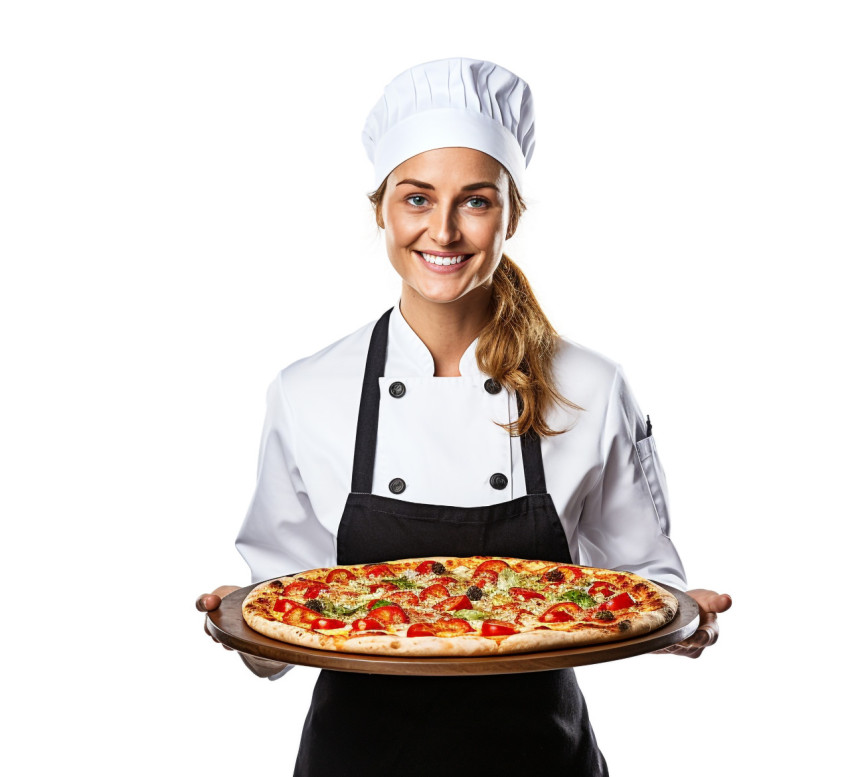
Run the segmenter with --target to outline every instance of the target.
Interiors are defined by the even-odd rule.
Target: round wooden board
[[[673,620],[661,629],[633,639],[573,648],[531,653],[459,658],[449,657],[394,657],[365,655],[318,650],[273,640],[251,629],[243,619],[241,607],[244,599],[255,586],[251,585],[238,590],[225,597],[218,609],[207,614],[209,632],[223,644],[243,653],[282,662],[350,672],[396,675],[450,675],[503,674],[550,670],[612,661],[647,653],[679,642],[693,634],[700,622],[697,603],[683,591],[667,586],[661,586],[677,597],[679,608]]]

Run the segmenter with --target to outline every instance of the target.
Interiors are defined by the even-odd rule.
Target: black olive
[[[431,569],[432,573],[440,575],[446,572],[445,566],[440,562],[434,562]]]
[[[317,599],[310,599],[305,602],[305,606],[310,609],[320,614],[323,613],[323,606],[322,602]]]
[[[468,588],[466,594],[468,598],[472,601],[477,601],[481,599],[483,595],[482,589],[477,586],[473,585]]]
[[[559,582],[564,580],[564,574],[561,570],[557,569],[552,569],[544,574],[544,579],[550,582]]]
[[[595,613],[594,618],[601,621],[610,621],[614,620],[614,615],[611,611],[607,610],[601,610]]]
[[[279,588],[283,586],[283,583],[279,580],[274,580],[269,583],[269,587],[275,588]]]
[[[620,631],[625,631],[631,629],[631,624],[629,620],[623,620],[618,623],[618,627]]]

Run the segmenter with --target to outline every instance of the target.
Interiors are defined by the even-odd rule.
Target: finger
[[[684,640],[682,644],[689,648],[700,648],[705,647],[711,644],[712,636],[708,629],[700,627],[697,631],[686,640]]]
[[[713,612],[715,613],[724,612],[732,607],[732,599],[730,595],[726,594],[720,594],[715,591],[706,589],[694,589],[687,592],[698,604],[701,612]]]
[[[713,613],[707,613],[695,633],[691,638],[699,645],[704,646],[709,646],[715,644],[719,637],[719,628],[717,622],[717,616]]]
[[[705,608],[708,612],[715,613],[721,613],[730,609],[732,605],[732,599],[730,595],[726,594],[714,594],[707,602],[708,606]]]
[[[710,627],[701,627],[688,638],[677,644],[674,647],[680,648],[685,651],[693,651],[697,650],[701,652],[705,648],[715,644],[719,636],[718,632]]]
[[[203,594],[196,601],[196,609],[202,612],[206,612],[217,609],[221,603],[221,597],[215,594]]]

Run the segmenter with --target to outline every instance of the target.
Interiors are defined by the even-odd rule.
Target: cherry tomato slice
[[[356,576],[349,570],[339,568],[331,571],[326,577],[326,583],[333,583],[340,582],[344,583],[356,579]]]
[[[514,634],[518,631],[514,625],[503,621],[493,620],[485,620],[482,624],[481,636],[500,636]]]
[[[283,622],[289,625],[308,627],[316,620],[320,618],[320,614],[303,605],[288,599],[278,599],[273,608],[274,610],[283,614]]]
[[[372,617],[366,617],[355,620],[352,624],[352,631],[356,632],[371,631],[383,631],[384,627],[384,624]]]
[[[477,572],[473,577],[473,581],[476,586],[483,589],[484,587],[495,584],[498,579],[498,572],[493,570],[485,570],[482,572]]]
[[[384,563],[385,564],[376,564],[365,567],[365,577],[392,577],[395,573],[389,565]]]
[[[563,602],[553,605],[541,614],[538,620],[544,623],[561,622],[567,622],[576,620],[576,615],[581,612],[581,607],[573,602]]]
[[[445,636],[458,634],[469,633],[474,631],[473,627],[465,620],[460,618],[439,618],[433,625],[439,636]]]
[[[369,613],[370,618],[375,619],[386,625],[405,623],[409,623],[409,618],[402,608],[396,605],[387,605],[372,609]]]
[[[320,617],[311,623],[311,630],[322,629],[328,630],[335,629],[339,629],[345,627],[345,622],[338,619]]]
[[[591,585],[588,591],[589,595],[593,596],[600,594],[606,598],[612,596],[616,589],[608,583],[601,581],[597,581]]]
[[[410,626],[407,631],[406,636],[411,637],[436,636],[437,632],[433,625],[424,623],[417,623]]]
[[[508,563],[504,561],[495,559],[491,559],[480,564],[473,573],[473,577],[477,577],[479,573],[492,571],[498,573],[503,570],[510,568]]]
[[[614,611],[628,608],[634,605],[636,603],[627,592],[623,592],[614,597],[614,598],[604,602],[598,606],[598,610],[605,610]]]
[[[469,598],[465,595],[461,595],[445,599],[435,605],[434,608],[441,611],[452,611],[464,609],[472,609],[472,604]]]
[[[284,596],[301,596],[307,599],[315,598],[325,591],[329,590],[329,586],[321,582],[298,580],[287,585],[282,592]]]
[[[449,597],[450,593],[444,584],[433,584],[422,590],[419,596],[419,601],[424,602],[432,598],[443,599]]]
[[[545,596],[541,593],[529,589],[518,587],[513,587],[508,590],[511,597],[518,601],[528,601],[538,599],[545,600]]]
[[[280,612],[285,613],[291,610],[295,606],[299,604],[290,599],[282,598],[278,598],[273,607],[274,612]]]

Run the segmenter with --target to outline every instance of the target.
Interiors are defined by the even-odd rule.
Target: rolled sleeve
[[[644,577],[685,590],[686,576],[681,560],[669,536],[670,526],[666,480],[656,449],[654,437],[647,437],[644,418],[619,367],[612,385],[606,412],[602,441],[604,462],[601,474],[585,499],[579,523],[579,540],[582,562],[588,565],[634,572]]]

